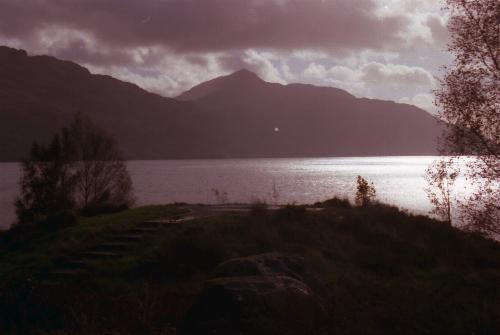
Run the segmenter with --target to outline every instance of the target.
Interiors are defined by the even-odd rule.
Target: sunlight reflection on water
[[[227,193],[229,202],[248,203],[259,199],[274,202],[272,195],[273,184],[277,187],[278,203],[310,203],[327,199],[334,196],[352,199],[355,193],[357,175],[361,175],[375,184],[379,201],[399,206],[419,214],[427,214],[431,207],[424,191],[425,182],[423,178],[425,169],[436,157],[353,157],[347,158],[252,159],[200,160],[129,161],[128,166],[133,180],[137,205],[154,204],[162,204],[174,202],[201,203],[212,203],[216,201],[212,189]],[[17,192],[19,173],[17,163],[0,163],[0,227],[7,227],[14,219],[13,200]]]

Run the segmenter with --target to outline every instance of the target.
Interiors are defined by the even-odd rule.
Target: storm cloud
[[[399,81],[405,84],[411,78],[421,81],[426,81],[426,85],[408,85],[414,89],[393,96],[375,92],[377,96],[396,100],[428,92],[418,91],[431,85],[428,77],[445,58],[432,62],[419,57],[442,49],[447,38],[445,20],[440,14],[435,1],[385,0],[21,0],[0,0],[0,43],[25,49],[32,54],[45,53],[77,62],[88,67],[94,72],[110,74],[125,80],[131,80],[143,87],[164,95],[174,95],[200,82],[244,67],[255,71],[265,79],[283,83],[314,80],[317,84],[336,84],[341,78],[336,70],[342,67],[353,73],[346,80],[358,79],[364,90],[356,91],[356,86],[346,82],[338,86],[352,89],[355,94],[364,94],[375,76],[392,84]],[[316,67],[312,76],[311,67]]]
[[[398,33],[404,28],[405,20],[397,16],[381,19],[376,14],[376,3],[369,0],[338,0],[334,1],[310,0],[162,0],[1,0],[2,10],[0,14],[0,31],[12,37],[30,38],[47,28],[63,27],[86,32],[100,41],[116,46],[164,46],[182,52],[217,51],[247,48],[316,49],[341,50],[363,48],[393,48],[403,41]]]

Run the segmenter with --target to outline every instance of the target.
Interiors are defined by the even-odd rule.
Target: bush
[[[333,198],[331,199],[326,200],[323,202],[318,202],[314,204],[314,207],[318,207],[337,208],[341,208],[348,209],[352,207],[351,204],[348,199]]]
[[[132,203],[132,183],[116,144],[112,137],[96,126],[90,119],[77,115],[68,128],[63,128],[59,134],[54,135],[49,145],[33,144],[29,157],[22,162],[21,192],[19,198],[15,201],[18,224],[38,223],[42,226],[54,228],[66,225],[73,221],[75,212],[90,215],[119,210],[129,207]]]

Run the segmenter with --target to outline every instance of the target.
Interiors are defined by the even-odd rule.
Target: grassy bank
[[[500,244],[444,225],[428,218],[410,215],[388,206],[352,207],[346,202],[333,200],[319,205],[323,211],[307,211],[304,207],[290,206],[276,211],[255,205],[250,212],[224,211],[216,212],[205,206],[159,206],[139,208],[120,213],[80,220],[76,225],[23,242],[3,237],[0,254],[0,333],[54,333],[58,330],[79,334],[176,334],[186,314],[215,267],[225,260],[269,252],[280,252],[303,256],[318,278],[319,288],[330,320],[329,333],[375,333],[398,332],[495,333],[500,327]],[[191,212],[201,213],[196,219],[184,222],[164,221],[140,232],[142,237],[129,248],[112,257],[98,257],[90,263],[91,271],[73,273],[61,282],[51,282],[47,275],[61,264],[69,264],[86,252],[116,238],[133,237],[144,221],[175,219]]]

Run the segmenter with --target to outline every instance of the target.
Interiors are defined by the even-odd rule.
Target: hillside
[[[440,131],[433,118],[427,113],[413,106],[378,100],[359,99],[339,89],[299,84],[284,85],[267,83],[252,73],[245,70],[201,84],[173,99],[150,93],[133,84],[102,75],[95,75],[79,65],[47,56],[28,56],[25,51],[0,46],[0,157],[0,161],[14,161],[26,155],[33,140],[45,140],[56,130],[67,123],[75,112],[85,113],[118,139],[126,157],[130,159],[216,158],[249,157],[351,156],[384,155],[410,155],[433,154],[435,150],[435,140]]]
[[[76,64],[45,56],[28,56],[24,51],[0,47],[0,143],[9,145],[0,145],[0,160],[16,160],[26,153],[32,141],[36,139],[46,139],[54,131],[66,124],[75,112],[81,112],[87,114],[101,126],[115,135],[128,158],[164,158],[182,155],[183,151],[176,139],[183,124],[194,112],[188,104],[147,92],[135,85],[117,80],[108,76],[90,74],[88,70]]]
[[[263,205],[251,207],[249,212],[231,210],[231,206],[160,206],[140,208],[114,214],[82,219],[75,225],[52,233],[28,239],[25,231],[11,231],[0,235],[0,334],[179,334],[190,335],[213,334],[285,334],[289,335],[318,334],[496,334],[500,323],[500,247],[498,243],[445,225],[426,217],[413,216],[388,206],[352,207],[345,201],[333,199],[308,210],[303,207],[289,206],[276,210],[266,209]]]
[[[185,101],[194,101],[197,105],[208,109],[225,111],[227,122],[233,124],[231,137],[235,139],[233,143],[233,151],[246,152],[257,150],[267,156],[336,156],[405,155],[417,155],[434,154],[436,149],[436,140],[442,130],[434,118],[428,113],[414,106],[372,99],[357,98],[346,92],[336,88],[299,84],[282,85],[266,82],[247,70],[242,70],[229,76],[221,77],[199,85],[180,95],[177,99]]]

